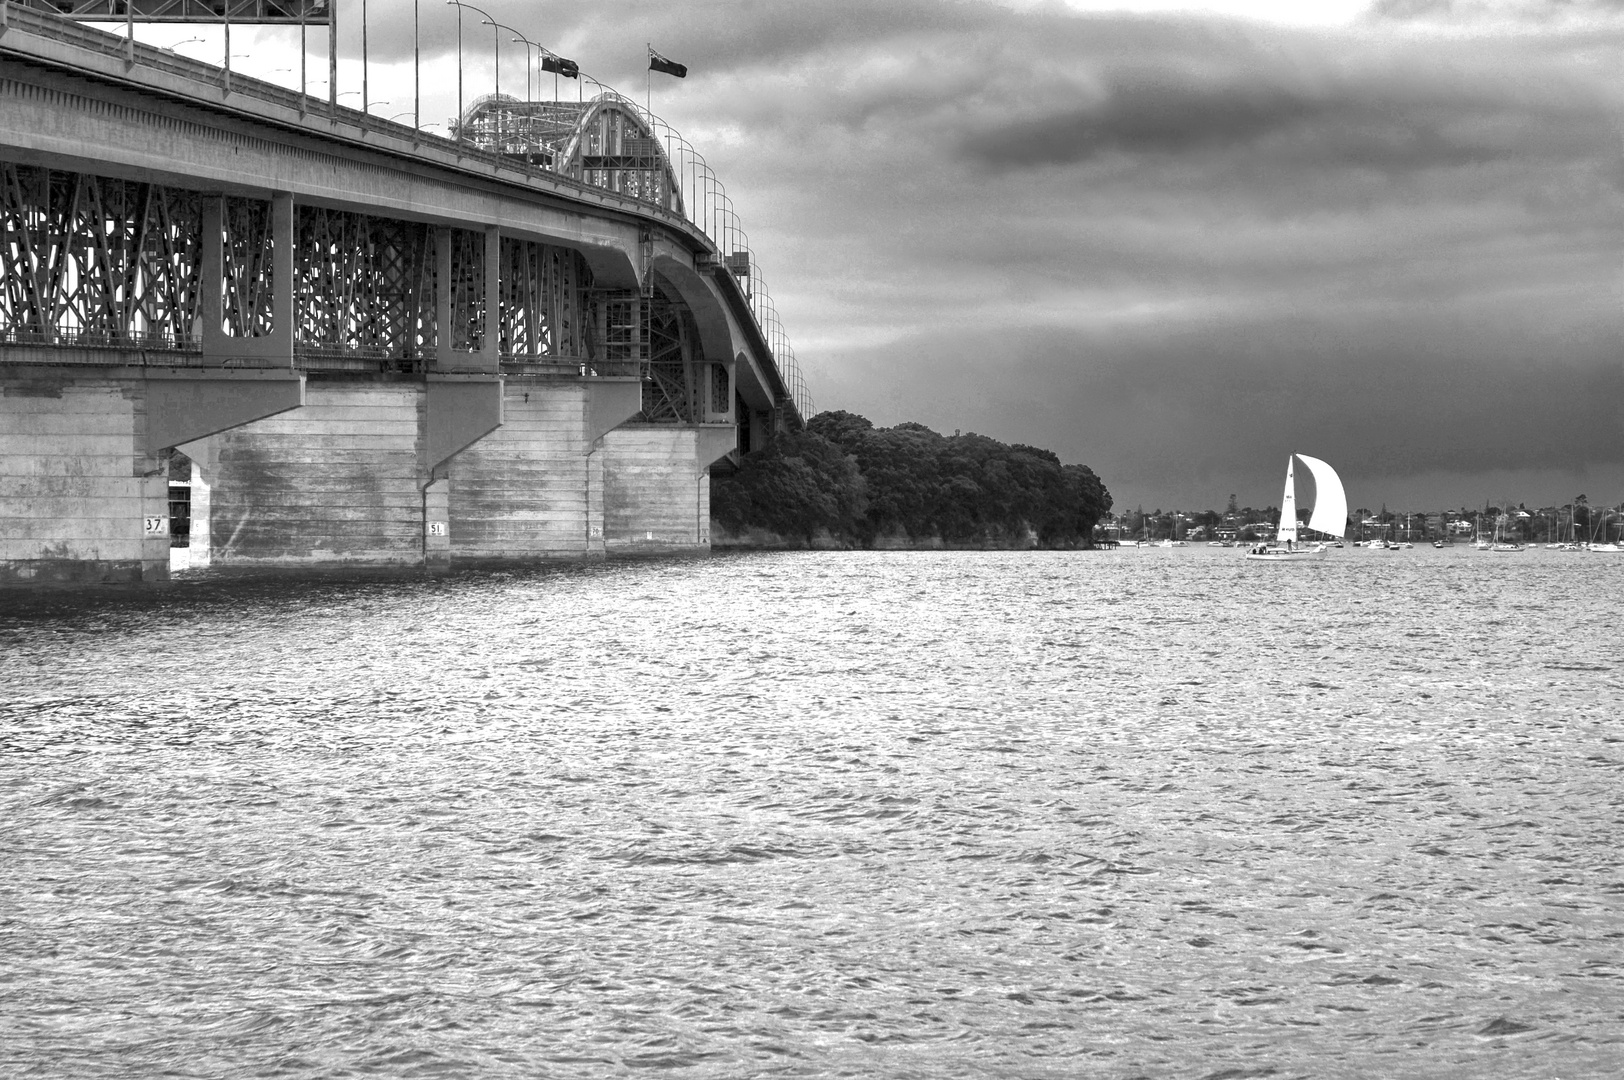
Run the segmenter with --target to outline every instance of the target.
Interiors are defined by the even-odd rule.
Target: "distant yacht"
[[[1289,456],[1276,543],[1257,545],[1247,550],[1246,558],[1250,560],[1276,562],[1293,562],[1324,558],[1328,550],[1323,542],[1310,547],[1299,546],[1295,500],[1294,460],[1301,460],[1313,475],[1317,491],[1315,503],[1307,528],[1340,539],[1344,536],[1347,516],[1346,496],[1340,478],[1329,464],[1319,459],[1300,454]]]

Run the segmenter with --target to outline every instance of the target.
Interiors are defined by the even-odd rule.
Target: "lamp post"
[[[463,2],[463,0],[446,0],[450,4],[455,5],[458,9],[458,140],[463,141],[464,122],[463,117],[462,64],[462,8],[469,8],[482,16],[485,22],[493,26],[493,39],[496,44],[496,80],[497,90],[499,94],[499,33],[495,28],[496,24],[489,14],[477,6]]]
[[[457,99],[458,103],[457,116],[457,142],[464,142],[463,105],[462,41],[462,12],[463,4],[458,0],[447,0],[447,4],[456,6],[458,10],[457,25]]]
[[[520,32],[513,28],[497,22],[487,15],[484,22],[493,27],[493,51],[495,55],[496,83],[496,96],[500,98],[500,71],[499,38],[498,30],[506,30],[516,35],[516,40],[528,42]],[[497,124],[497,151],[502,152],[502,117],[504,108],[499,100],[495,103]],[[529,82],[528,49],[526,49],[527,103],[529,99]]]
[[[531,78],[530,56],[529,49],[534,48],[538,51],[538,57],[542,50],[541,46],[531,41],[521,33],[509,27],[505,27],[517,36],[513,39],[516,43],[523,43],[526,47],[525,55],[527,91],[527,104],[533,101]]]

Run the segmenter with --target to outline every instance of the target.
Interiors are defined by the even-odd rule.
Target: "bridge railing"
[[[549,177],[550,181],[600,195],[618,193],[566,174],[555,157],[550,164],[515,156],[355,110],[288,88],[232,72],[225,68],[134,41],[73,20],[59,18],[0,0],[0,33],[11,28],[191,81],[219,88],[222,92],[325,118],[488,165],[493,168]],[[699,230],[713,245],[720,263],[733,273],[795,409],[803,420],[812,416],[813,400],[773,301],[771,291],[726,188],[691,143],[664,120],[617,91],[581,73],[599,89],[599,94],[637,117],[664,146],[667,161],[681,193],[680,214],[655,202],[620,196],[652,216],[684,221]],[[134,343],[99,347],[187,350],[187,343],[141,345]]]

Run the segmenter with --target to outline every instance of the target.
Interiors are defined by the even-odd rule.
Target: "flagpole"
[[[645,71],[645,105],[646,111],[651,112],[651,65],[647,62],[652,59],[653,52],[651,43],[645,43],[649,54],[646,58]]]

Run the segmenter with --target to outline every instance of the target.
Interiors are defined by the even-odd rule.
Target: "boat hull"
[[[1328,554],[1327,548],[1321,547],[1303,550],[1291,550],[1271,548],[1260,551],[1250,549],[1244,557],[1249,561],[1270,562],[1306,562],[1324,560]]]

